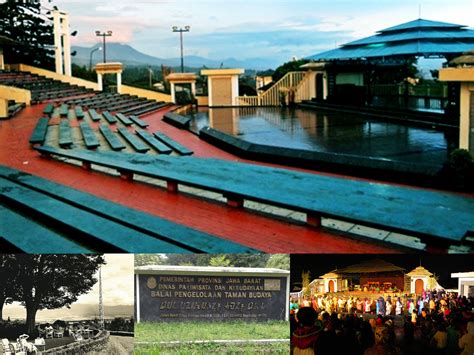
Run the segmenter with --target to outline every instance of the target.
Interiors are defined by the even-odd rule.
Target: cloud
[[[105,254],[105,257],[107,264],[102,267],[102,277],[103,299],[105,305],[127,305],[134,304],[134,254]],[[91,291],[87,294],[80,297],[77,303],[88,304],[98,304],[99,298],[99,286],[97,282]],[[98,278],[98,272],[95,277]]]

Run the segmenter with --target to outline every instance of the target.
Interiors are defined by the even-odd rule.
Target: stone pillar
[[[122,89],[121,87],[122,85],[122,75],[121,73],[117,73],[117,92],[120,93],[121,93]]]
[[[213,106],[213,102],[212,97],[213,97],[212,82],[212,77],[210,76],[208,76],[208,106],[211,107]]]
[[[8,118],[8,100],[6,99],[0,98],[0,119],[4,118]]]
[[[175,83],[171,82],[170,85],[171,95],[172,99],[172,103],[176,103],[175,87]]]
[[[244,69],[207,69],[205,70],[201,70],[201,75],[208,76],[208,103],[209,107],[216,106],[238,106],[239,86],[239,75],[244,74]]]
[[[194,97],[195,95],[196,97],[196,87],[195,82],[192,82],[191,85],[191,91]]]
[[[440,70],[439,78],[441,81],[456,82],[460,82],[460,96],[459,101],[460,105],[459,148],[468,150],[474,156],[474,66],[470,65],[466,62],[465,66],[446,68]],[[463,56],[459,57],[458,64],[464,64],[462,63]]]
[[[97,74],[98,86],[98,90],[101,91],[103,91],[103,83],[102,74],[98,73]]]

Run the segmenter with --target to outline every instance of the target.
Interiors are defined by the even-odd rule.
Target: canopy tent
[[[419,19],[378,31],[375,35],[344,44],[339,48],[327,51],[306,58],[315,61],[326,61],[364,59],[377,59],[389,57],[452,57],[467,51],[474,49],[474,30],[466,29],[467,26],[434,21]]]

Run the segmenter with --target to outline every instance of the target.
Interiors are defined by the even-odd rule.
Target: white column
[[[3,70],[4,70],[5,66],[4,68],[4,60],[3,51],[4,50],[0,49],[0,69]]]
[[[62,33],[63,37],[64,65],[64,74],[68,76],[72,76],[71,65],[71,52],[70,43],[69,22],[69,18],[68,14],[64,13],[62,13]]]
[[[103,85],[102,74],[98,73],[97,74],[98,90],[101,91],[103,91]]]
[[[212,80],[210,76],[208,76],[208,106],[211,107],[213,106],[212,99]]]
[[[191,91],[194,97],[195,95],[196,97],[196,87],[195,82],[192,82],[191,85]]]
[[[61,31],[61,22],[60,13],[57,9],[53,11],[54,34],[55,57],[56,71],[57,73],[62,74],[63,74],[63,65],[62,54]]]
[[[122,77],[122,73],[118,72],[117,75],[117,92],[120,93],[121,93]]]
[[[328,95],[328,75],[327,71],[324,71],[323,74],[323,100],[326,100]]]
[[[175,92],[175,83],[173,82],[170,83],[171,92],[172,102],[175,103],[176,103]]]
[[[233,75],[231,76],[232,94],[231,92],[232,98],[232,104],[233,106],[237,106],[237,98],[239,95],[239,86],[238,75]]]

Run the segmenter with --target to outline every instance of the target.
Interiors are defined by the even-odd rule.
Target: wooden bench
[[[148,151],[150,148],[146,145],[139,139],[125,128],[122,127],[118,129],[118,131],[124,138],[133,148],[135,150],[140,153],[144,153]]]
[[[89,111],[88,109],[89,115],[92,121],[100,121],[100,120],[102,116],[101,114],[97,113],[97,111],[93,109],[89,109]]]
[[[189,128],[190,123],[192,119],[189,117],[182,116],[172,112],[167,112],[164,116],[162,120],[174,126],[182,129],[186,129]]]
[[[110,129],[108,125],[102,124],[99,128],[100,131],[110,146],[112,150],[121,150],[126,148],[126,147],[119,139]]]
[[[117,113],[115,116],[126,126],[129,126],[133,124],[133,120],[132,122],[128,117],[121,113]]]
[[[131,120],[141,128],[145,128],[149,126],[148,123],[147,123],[139,118],[139,117],[135,115],[131,115],[130,117],[129,115],[130,120]]]
[[[18,248],[21,252],[33,254],[34,253],[90,253],[94,250],[85,248],[79,244],[69,240],[66,236],[45,227],[42,224],[34,222],[20,213],[0,205],[0,220],[9,221],[0,225],[0,238],[4,238],[8,242]],[[0,179],[1,186],[2,179]]]
[[[54,231],[61,231],[67,237],[51,235],[46,240],[39,239],[43,235],[28,234],[29,228],[23,227],[17,230],[17,235],[12,236],[11,242],[23,250],[32,253],[50,253],[69,252],[80,253],[88,249],[96,252],[167,253],[256,253],[256,250],[187,227],[95,196],[72,188],[0,165],[0,200],[16,205],[14,209],[32,222],[45,226]]]
[[[69,146],[73,144],[73,141],[71,133],[71,128],[68,119],[61,119],[59,126],[59,137],[58,144],[62,147]]]
[[[107,111],[103,111],[102,114],[109,123],[109,124],[113,124],[117,122],[117,120],[111,113]]]
[[[77,119],[80,120],[84,118],[84,116],[85,116],[81,106],[76,106],[75,109],[75,114]]]
[[[51,103],[50,103],[46,105],[43,111],[44,114],[49,116],[50,117],[54,111],[54,105]]]
[[[319,175],[278,168],[205,158],[143,155],[110,152],[102,153],[63,150],[50,147],[34,147],[44,154],[70,158],[116,169],[130,178],[137,174],[167,181],[170,191],[176,191],[178,183],[223,194],[231,206],[241,206],[244,200],[251,200],[305,213],[309,224],[316,226],[320,225],[322,216],[419,237],[431,245],[445,245],[464,242],[466,235],[474,233],[474,199],[456,194],[419,189]]]
[[[164,143],[177,152],[181,155],[192,155],[194,151],[192,151],[173,140],[163,133],[159,132],[154,132],[154,136]]]
[[[38,121],[29,140],[29,143],[33,145],[34,144],[43,144],[46,138],[46,136],[48,128],[49,118],[47,117],[41,117]]]
[[[60,107],[60,117],[66,117],[68,116],[69,108],[68,110],[68,105],[66,104],[62,104]]]
[[[158,152],[161,154],[171,154],[172,150],[169,147],[158,140],[152,135],[148,132],[143,130],[135,130],[136,134],[152,147]]]
[[[95,149],[100,146],[100,143],[97,138],[94,132],[91,128],[87,122],[81,122],[80,124],[80,128],[84,141],[85,144],[88,149]]]

